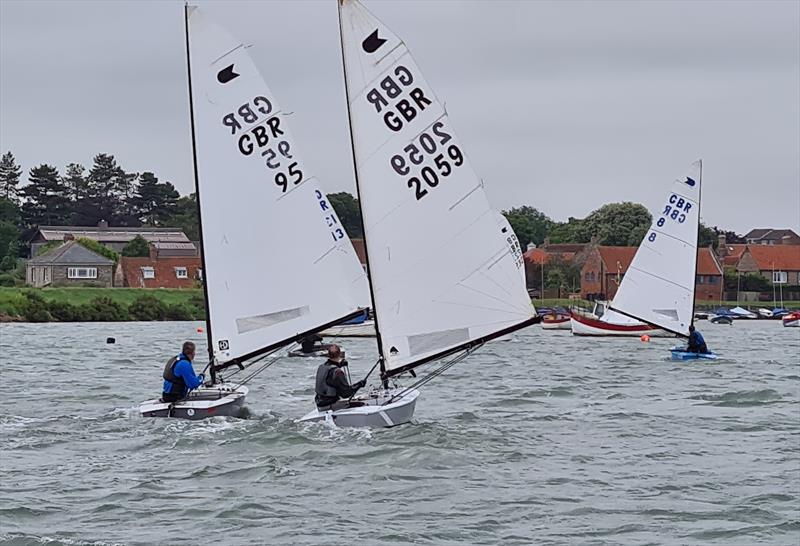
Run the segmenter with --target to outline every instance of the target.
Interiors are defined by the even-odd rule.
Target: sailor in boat
[[[162,401],[170,403],[178,401],[186,397],[190,391],[202,385],[205,376],[195,374],[191,363],[195,356],[196,348],[194,343],[190,341],[186,341],[182,347],[182,352],[168,361],[164,369],[163,374],[164,381],[163,386]]]
[[[688,339],[688,346],[686,350],[688,352],[699,353],[706,354],[710,352],[707,347],[706,343],[701,333],[695,329],[694,325],[690,325],[689,329],[690,335]]]
[[[350,384],[344,369],[348,364],[345,358],[345,354],[338,345],[332,344],[328,349],[328,360],[319,366],[316,374],[315,403],[320,411],[336,410],[363,404],[356,402],[350,402],[349,399],[361,388],[366,384],[366,380],[362,380],[354,384]]]
[[[303,338],[300,343],[302,353],[308,354],[318,352],[316,351],[328,350],[332,345],[322,343],[323,337],[318,334],[314,333]]]

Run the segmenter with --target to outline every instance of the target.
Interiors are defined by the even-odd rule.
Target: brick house
[[[742,273],[758,273],[774,284],[780,284],[792,286],[800,286],[800,245],[768,245],[756,244],[747,246],[740,258],[736,267],[736,271]]]
[[[137,228],[125,227],[109,227],[106,222],[101,221],[97,227],[58,226],[40,226],[30,239],[31,257],[35,256],[40,247],[54,241],[63,241],[68,235],[76,239],[83,238],[94,240],[117,252],[121,252],[126,245],[137,236],[141,236],[149,243],[192,243],[180,228],[161,228],[141,227]]]
[[[590,249],[596,246],[595,243],[559,244],[551,244],[547,238],[541,248],[530,245],[523,255],[526,277],[526,288],[541,288],[543,277],[546,273],[547,265],[560,262],[580,266],[584,261]]]
[[[639,247],[619,247],[597,246],[589,252],[581,270],[581,296],[585,299],[613,299]],[[699,248],[697,256],[697,271],[695,281],[695,300],[713,300],[718,301],[722,299],[723,281],[723,271],[720,263],[711,248]]]
[[[696,279],[695,284],[695,300],[720,301],[723,299],[723,268],[716,255],[711,248],[698,248]]]
[[[747,244],[756,245],[800,245],[800,236],[791,229],[758,228],[752,230],[744,236]]]
[[[150,244],[150,255],[146,257],[121,257],[115,278],[115,286],[147,288],[193,288],[202,278],[202,262],[195,247],[191,242],[185,243],[171,243],[158,242]]]
[[[639,247],[626,247],[594,246],[587,254],[581,270],[581,297],[585,299],[613,299],[624,275]]]
[[[29,259],[26,264],[26,284],[34,287],[57,286],[82,286],[89,285],[105,287],[112,287],[113,281],[114,261],[98,254],[84,247],[75,240],[66,240],[62,245]]]

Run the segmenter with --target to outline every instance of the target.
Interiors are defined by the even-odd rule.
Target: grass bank
[[[52,303],[69,304],[77,307],[88,305],[98,298],[106,298],[126,309],[135,301],[143,296],[150,296],[167,306],[174,306],[197,307],[198,303],[202,304],[203,295],[201,289],[154,289],[132,288],[51,288],[35,289],[27,288],[0,287],[0,315],[9,318],[18,319],[23,316],[27,302],[26,293],[33,292],[40,295],[45,302]]]

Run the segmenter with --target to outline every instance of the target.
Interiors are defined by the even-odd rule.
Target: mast
[[[200,252],[203,275],[202,282],[206,313],[206,323],[207,345],[209,360],[209,368],[212,384],[216,383],[216,371],[213,363],[214,359],[213,343],[211,323],[211,312],[208,292],[206,259],[204,249],[201,206],[197,156],[192,83],[189,28],[189,7],[188,2],[184,4],[185,26],[185,34],[189,106],[192,148],[193,169],[196,199],[197,203],[198,224],[200,235]]]
[[[690,324],[693,325],[693,323],[695,314],[696,296],[697,272],[699,259],[699,240],[700,220],[702,193],[702,159],[700,160],[700,174],[698,182],[698,200],[697,223],[697,230],[695,249],[696,253],[692,289],[692,307],[691,311]]]
[[[378,313],[375,304],[373,281],[370,269],[369,251],[368,250],[369,244],[364,222],[362,207],[363,202],[361,198],[357,162],[355,152],[355,146],[351,113],[349,89],[348,88],[348,79],[345,58],[341,11],[342,3],[347,0],[337,0],[337,12],[339,21],[340,41],[345,92],[351,148],[351,152],[353,160],[354,177],[360,215],[360,222],[364,244],[364,250],[367,268],[366,273],[367,277],[376,333],[376,339],[378,348],[380,369],[382,378],[385,374],[385,366],[384,349],[379,328]]]

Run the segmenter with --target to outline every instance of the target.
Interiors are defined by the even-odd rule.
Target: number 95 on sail
[[[451,131],[446,127],[444,122],[440,120],[434,123],[411,142],[403,148],[401,152],[394,155],[390,158],[390,164],[394,172],[405,181],[407,186],[417,201],[422,199],[443,182],[465,163],[465,158],[460,148],[456,143]]]

